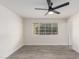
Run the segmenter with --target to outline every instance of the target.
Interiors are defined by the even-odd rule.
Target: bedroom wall
[[[22,19],[14,13],[7,8],[3,7],[5,6],[0,5],[0,59],[4,59],[10,55],[18,49],[23,45],[23,36],[22,33],[23,35],[22,31],[23,32],[22,28],[23,30],[23,26]]]
[[[71,44],[68,40],[67,26],[67,20],[65,19],[36,19],[32,18],[28,18],[23,20],[24,28],[23,26],[24,36],[24,44],[27,45],[66,45],[70,44],[71,46]],[[58,23],[58,35],[34,35],[33,32],[33,25],[32,27],[33,23]]]
[[[71,17],[70,17],[68,21],[70,23],[69,27],[70,25],[71,27],[70,30],[71,28],[70,33],[70,40],[72,40],[72,47],[75,51],[79,52],[79,13],[75,15],[74,15]]]

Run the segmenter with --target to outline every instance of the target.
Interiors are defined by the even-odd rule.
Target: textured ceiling
[[[78,12],[79,10],[79,0],[53,0],[51,1],[54,3],[53,7],[61,4],[65,2],[69,2],[68,1],[70,2],[70,5],[65,7],[63,7],[59,9],[56,10],[62,13],[58,15],[57,14],[49,15],[45,15],[47,16],[43,15],[48,11],[35,10],[34,8],[48,8],[46,0],[0,0],[0,4],[1,4],[8,8],[19,15],[25,18],[63,18],[68,17]]]

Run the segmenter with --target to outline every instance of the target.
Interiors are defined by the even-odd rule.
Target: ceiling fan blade
[[[48,6],[48,7],[52,7],[52,3],[51,0],[47,0]]]
[[[51,8],[54,10],[65,6],[69,5],[69,2],[65,2],[67,3],[64,3],[58,6]]]
[[[38,8],[34,8],[37,10],[47,10],[49,9]]]
[[[55,10],[53,10],[54,13],[59,14],[61,13]]]

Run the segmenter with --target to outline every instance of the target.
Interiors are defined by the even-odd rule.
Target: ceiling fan
[[[47,0],[48,8],[49,9],[39,8],[35,8],[35,10],[48,10],[48,11],[45,15],[56,13],[56,14],[60,14],[61,13],[55,10],[65,6],[69,5],[69,2],[64,3],[55,7],[52,7],[53,3],[52,4],[51,0]]]

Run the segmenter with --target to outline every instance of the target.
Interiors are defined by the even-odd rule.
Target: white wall
[[[69,22],[72,30],[70,30],[71,33],[70,38],[72,41],[72,48],[78,52],[79,52],[79,14],[77,14],[73,16],[69,19],[68,23]]]
[[[66,19],[33,19],[27,18],[29,19],[24,19],[23,23],[24,21],[24,41],[25,45],[68,45],[69,41],[68,42],[67,28],[67,24]],[[33,25],[32,27],[33,23],[42,23],[40,22],[45,23],[54,23],[54,22],[58,23],[58,35],[34,35],[33,32]]]
[[[22,27],[22,22],[21,18],[6,8],[0,5],[0,59],[3,59],[8,56],[19,48],[23,45],[23,43],[22,38],[23,40],[22,35],[22,30],[23,32]]]

